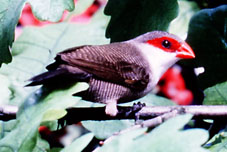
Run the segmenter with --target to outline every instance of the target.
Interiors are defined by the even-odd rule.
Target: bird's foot
[[[127,107],[127,109],[125,108],[121,108],[123,109],[119,108],[119,110],[118,115],[122,115],[127,118],[134,118],[136,122],[139,120],[139,113],[138,113],[142,108],[146,106],[145,103],[137,102],[139,103],[134,103],[132,107]]]

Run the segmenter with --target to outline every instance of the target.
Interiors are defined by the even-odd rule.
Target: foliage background
[[[83,121],[82,125],[86,130],[80,131],[81,125],[74,126],[74,132],[79,133],[63,148],[57,148],[51,147],[45,140],[41,139],[38,130],[40,125],[48,126],[52,130],[56,130],[57,126],[57,120],[67,114],[65,109],[69,107],[82,107],[104,106],[102,105],[83,101],[78,97],[72,97],[71,94],[87,88],[87,84],[83,83],[78,83],[70,88],[46,92],[46,90],[40,87],[26,88],[27,80],[33,76],[44,71],[46,66],[53,61],[56,53],[71,47],[87,44],[106,44],[110,42],[120,41],[129,39],[146,32],[156,30],[164,30],[175,34],[185,39],[192,47],[196,55],[196,59],[192,61],[186,61],[179,63],[191,67],[205,67],[205,72],[198,76],[198,83],[200,88],[204,90],[205,98],[203,104],[212,105],[227,103],[227,73],[226,69],[227,61],[227,5],[222,4],[198,3],[194,1],[161,0],[145,0],[141,1],[131,0],[109,0],[106,5],[103,4],[87,23],[72,23],[70,19],[86,10],[93,2],[92,0],[80,0],[74,5],[74,0],[60,0],[56,1],[44,0],[0,0],[0,64],[2,65],[0,71],[0,105],[14,105],[19,107],[19,111],[15,120],[7,121],[1,121],[0,129],[1,133],[0,139],[0,151],[73,151],[80,151],[84,149],[94,137],[104,140],[112,135],[116,132],[132,126],[134,122],[129,120],[95,121]],[[225,145],[227,144],[226,129],[223,130],[207,143],[208,131],[201,129],[195,129],[181,130],[190,120],[192,116],[187,115],[177,117],[170,120],[151,131],[146,128],[137,130],[117,136],[110,142],[101,147],[98,151],[147,151],[148,148],[152,151],[216,151],[221,150],[226,151]],[[24,27],[21,35],[14,42],[14,37],[15,31],[21,12],[26,2],[31,5],[33,14],[40,20],[46,20],[54,22],[61,20],[60,22],[39,27],[32,26]],[[154,95],[150,94],[140,100],[148,105],[173,105],[173,101]],[[62,18],[64,10],[73,11]],[[213,8],[203,8],[204,6]]]

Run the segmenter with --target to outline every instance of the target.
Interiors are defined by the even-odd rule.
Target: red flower
[[[183,78],[181,74],[181,69],[179,66],[175,66],[167,70],[167,71],[162,77],[159,84],[159,88],[161,93],[165,96],[172,100],[176,103],[180,105],[189,105],[192,103],[193,99],[193,95],[191,91],[186,88],[184,79]]]

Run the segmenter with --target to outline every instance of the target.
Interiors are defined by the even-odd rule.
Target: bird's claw
[[[139,119],[139,112],[142,108],[146,106],[146,104],[145,103],[137,102],[139,103],[134,103],[132,108],[134,109],[132,109],[135,114],[135,121],[137,122]]]
[[[119,111],[118,115],[119,114],[120,115],[124,115],[124,117],[130,118],[134,118],[136,122],[138,119],[139,121],[139,113],[138,113],[145,105],[146,107],[145,103],[137,102],[139,103],[134,103],[132,107],[128,107],[128,108],[123,110],[123,109]]]

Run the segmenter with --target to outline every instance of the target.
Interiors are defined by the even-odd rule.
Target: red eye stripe
[[[172,38],[166,37],[160,37],[162,38],[151,39],[153,40],[148,40],[147,43],[159,48],[167,52],[175,52],[181,45],[178,41]]]

